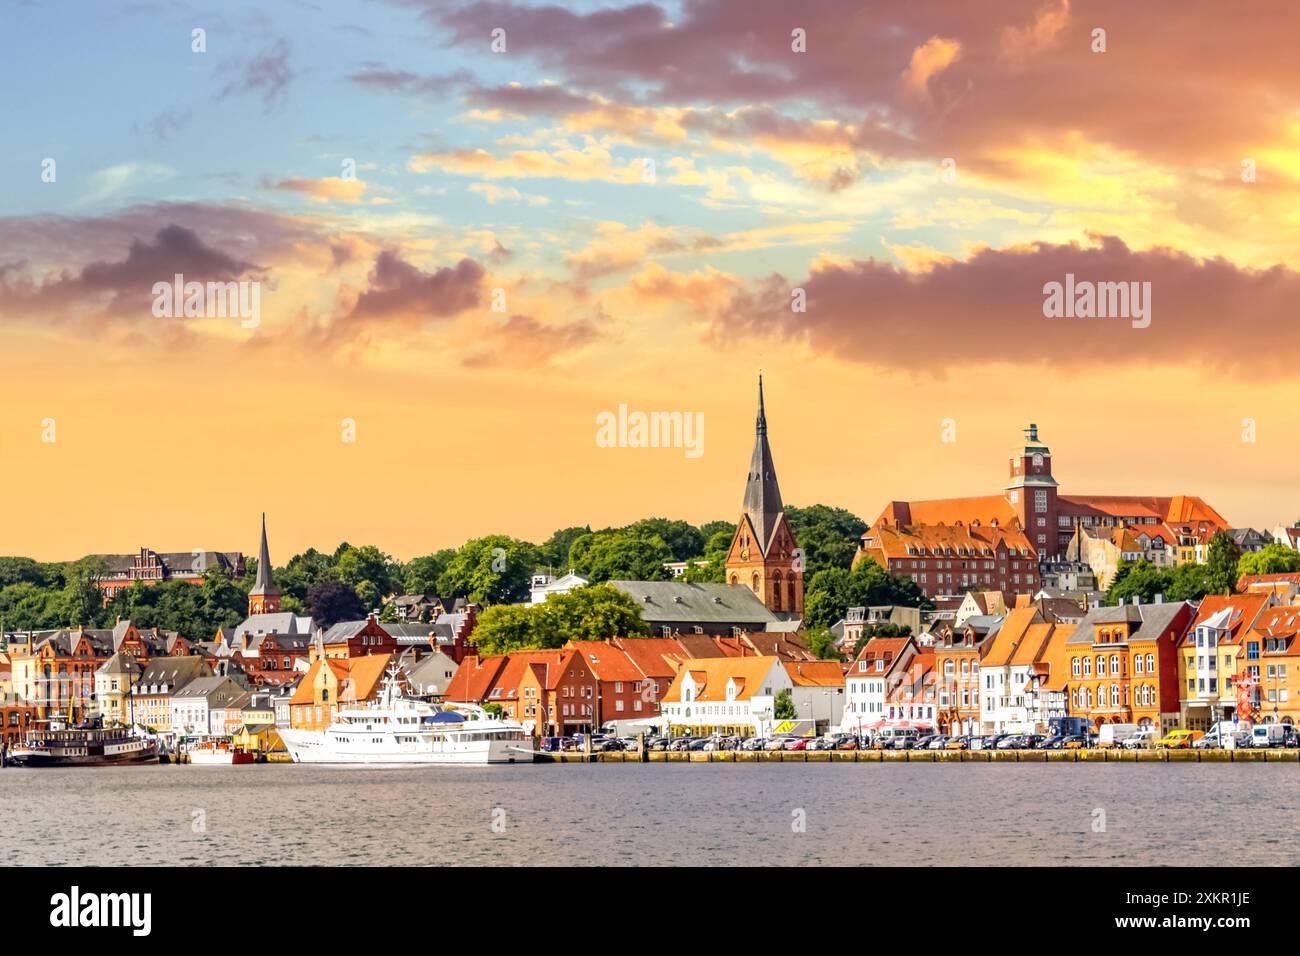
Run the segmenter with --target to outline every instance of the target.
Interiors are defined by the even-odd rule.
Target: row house
[[[1066,670],[1062,656],[1066,637],[1073,631],[1073,627],[1045,621],[1039,608],[1033,606],[1012,610],[990,645],[981,665],[981,708],[980,733],[987,734],[1005,732],[1024,733],[1041,731],[1047,728],[1052,717],[1065,716],[1065,698],[1061,687],[1050,688],[1053,672],[1059,676]]]
[[[1006,615],[977,615],[967,618],[961,627],[943,626],[935,629],[925,642],[935,653],[935,678],[937,686],[938,725],[945,733],[960,734],[978,733],[981,717],[980,684],[982,661],[988,647],[1003,625]]]
[[[238,662],[246,676],[250,685],[259,687],[278,686],[291,683],[304,673],[309,665],[311,654],[311,643],[307,635],[270,633],[247,636],[242,647],[235,649],[230,655],[230,660]]]
[[[399,650],[397,640],[379,623],[376,615],[372,612],[365,620],[357,621],[338,622],[325,631],[320,641],[325,656],[333,658],[351,658],[379,654],[389,655],[396,654]],[[313,660],[316,651],[313,647]]]
[[[292,729],[325,730],[333,721],[338,709],[358,706],[377,700],[384,676],[394,656],[386,652],[352,657],[316,656],[288,700],[289,722]]]
[[[898,679],[890,691],[886,705],[886,720],[902,725],[911,725],[930,730],[938,730],[938,701],[935,676],[936,657],[933,648],[922,647],[898,673]]]
[[[171,700],[172,733],[177,736],[227,735],[228,709],[246,696],[245,690],[229,677],[212,676],[196,678],[174,693]]]
[[[36,719],[36,708],[28,704],[16,701],[7,700],[0,703],[0,746],[11,748],[23,742],[34,727]]]
[[[592,733],[600,724],[598,709],[598,681],[582,655],[572,647],[552,650],[524,651],[481,659],[474,655],[466,658],[447,687],[444,698],[448,702],[498,706],[506,717],[520,721],[534,736],[569,736],[580,733]]]
[[[131,688],[127,722],[165,733],[170,731],[173,726],[171,703],[173,695],[197,678],[214,676],[208,661],[200,655],[191,656],[155,658],[146,665]]]
[[[1087,717],[1096,727],[1106,723],[1131,723],[1164,731],[1177,726],[1180,719],[1179,646],[1194,613],[1191,605],[1185,602],[1134,604],[1092,609],[1067,640],[1069,714]]]
[[[794,684],[783,662],[777,657],[722,657],[684,660],[662,703],[662,717],[671,735],[706,736],[716,734],[745,737],[769,735],[776,719],[776,698],[784,691],[794,692]]]
[[[1202,599],[1196,614],[1181,642],[1179,657],[1179,673],[1181,725],[1188,729],[1207,731],[1216,721],[1235,719],[1238,714],[1237,676],[1244,661],[1247,637],[1262,614],[1276,602],[1271,592],[1224,595],[1208,595]]]
[[[887,704],[893,689],[901,679],[901,675],[919,649],[916,639],[911,636],[892,638],[875,637],[868,641],[849,665],[845,675],[845,708],[840,724],[845,731],[860,733],[867,729],[883,725],[887,718]]]
[[[1254,626],[1244,639],[1244,648],[1238,666],[1241,676],[1238,699],[1241,718],[1260,723],[1276,723],[1293,724],[1300,722],[1300,639],[1300,605],[1269,606],[1256,620]]]

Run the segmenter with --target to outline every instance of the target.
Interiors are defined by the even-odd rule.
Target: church
[[[637,602],[653,636],[704,634],[724,637],[756,632],[796,633],[801,628],[804,602],[803,562],[796,540],[785,514],[769,441],[762,382],[760,375],[754,446],[748,471],[739,522],[725,564],[725,583],[648,582],[612,580],[608,583],[630,595]]]

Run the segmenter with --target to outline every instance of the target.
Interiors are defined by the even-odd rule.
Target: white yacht
[[[373,705],[339,710],[325,731],[283,729],[278,732],[295,763],[454,764],[531,763],[535,752],[531,736],[519,722],[494,718],[477,705],[461,704],[445,709],[400,695],[396,674],[387,675],[379,701]]]

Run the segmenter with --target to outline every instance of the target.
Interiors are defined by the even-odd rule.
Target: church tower
[[[1036,424],[1030,424],[1024,430],[1025,442],[1009,461],[1009,482],[1006,488],[1006,497],[1019,519],[1022,529],[1040,558],[1052,558],[1063,551],[1058,532],[1058,484],[1053,476],[1050,449],[1040,441]]]
[[[273,582],[266,529],[265,515],[263,512],[261,538],[256,579],[254,585],[249,593],[248,615],[276,613],[280,611],[280,592]]]
[[[804,596],[802,554],[798,551],[792,531],[786,518],[767,436],[762,380],[760,374],[755,444],[746,484],[742,515],[725,564],[726,583],[748,586],[772,612],[793,617],[802,617]]]

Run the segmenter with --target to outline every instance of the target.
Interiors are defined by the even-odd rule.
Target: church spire
[[[254,585],[249,592],[249,614],[278,612],[280,604],[280,592],[273,582],[271,561],[269,555],[265,513],[262,513],[262,526],[257,573]]]
[[[758,537],[757,543],[761,553],[766,553],[778,519],[784,510],[767,436],[767,431],[761,373],[759,379],[758,413],[756,420],[756,438],[747,479],[744,501],[744,512],[748,517]]]

